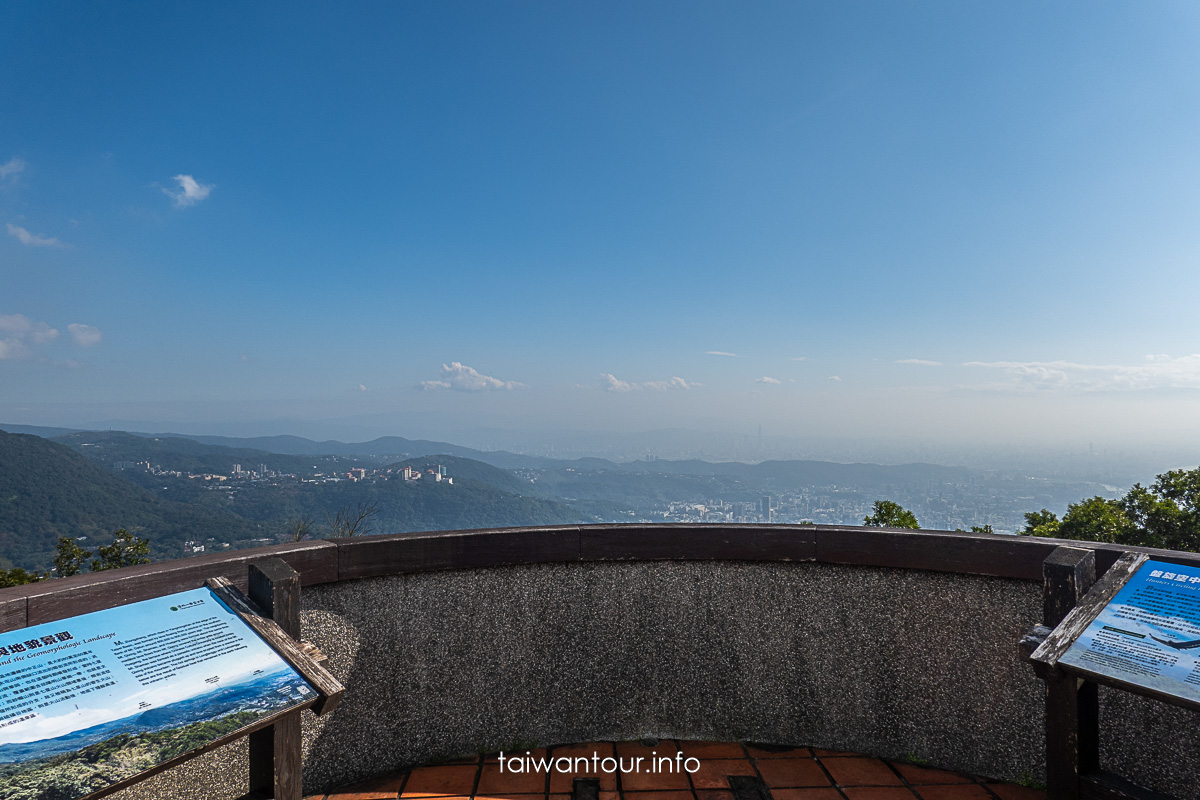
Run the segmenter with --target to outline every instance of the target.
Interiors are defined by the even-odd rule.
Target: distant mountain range
[[[310,537],[329,535],[326,523],[341,509],[373,506],[376,510],[369,523],[373,533],[595,521],[596,515],[530,492],[530,484],[505,470],[474,460],[444,455],[435,456],[456,480],[453,487],[425,482],[300,483],[269,487],[247,483],[215,492],[209,482],[132,469],[114,470],[115,464],[149,462],[165,471],[230,475],[234,464],[302,476],[342,474],[359,462],[359,456],[279,454],[257,449],[203,443],[186,437],[136,435],[118,431],[82,432],[5,425],[9,428],[56,434],[52,439],[26,433],[0,433],[0,568],[46,569],[51,565],[58,537],[88,537],[79,543],[87,550],[112,541],[112,532],[120,527],[150,541],[154,560],[183,556],[185,541],[201,542],[209,552],[220,546],[245,547],[283,541],[291,522],[305,517],[314,522]],[[381,448],[361,457],[374,467],[388,455]],[[423,469],[428,459],[420,455],[397,463]]]
[[[381,437],[368,442],[348,443],[330,440],[319,442],[301,437],[286,435],[244,438],[166,433],[148,433],[132,432],[127,434],[146,439],[184,439],[208,445],[292,456],[335,456],[369,458],[379,461],[398,460],[408,457],[439,454],[452,455],[481,461],[504,469],[523,468],[543,468],[561,463],[552,459],[524,455],[503,451],[483,451],[450,443],[426,440],[412,440],[394,436]],[[103,432],[76,429],[0,424],[0,430],[52,438],[81,433],[94,434]]]
[[[1061,511],[1068,503],[1111,490],[1098,484],[926,464],[888,465],[800,460],[753,463],[653,459],[620,463],[598,458],[558,460],[499,451],[481,451],[444,442],[387,437],[359,443],[319,442],[293,436],[245,438],[75,430],[0,425],[0,464],[0,567],[47,568],[58,536],[86,536],[85,549],[108,541],[113,529],[123,527],[150,541],[155,559],[181,556],[185,540],[200,542],[208,552],[221,547],[248,547],[286,540],[296,521],[309,520],[308,537],[331,536],[333,520],[341,509],[373,509],[367,527],[373,533],[551,524],[675,519],[709,519],[706,505],[717,502],[719,519],[745,516],[765,495],[788,497],[787,519],[856,524],[875,499],[892,499],[913,510],[925,526],[952,528],[987,523],[1011,532],[1023,524],[1023,512],[1047,508]],[[410,466],[421,471],[432,462],[446,467],[455,483],[407,482],[379,475],[363,481],[333,480],[358,466],[369,472]],[[188,474],[234,475],[234,464],[246,471],[279,473],[293,478],[224,481],[189,479]],[[155,469],[129,467],[148,461]]]

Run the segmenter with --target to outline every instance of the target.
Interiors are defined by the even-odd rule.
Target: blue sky
[[[1200,9],[1192,3],[558,3],[200,4],[5,2],[0,14],[0,422],[58,425],[140,422],[145,430],[435,436],[465,429],[634,431],[662,427],[866,437],[896,433],[945,441],[1200,441],[1200,327],[1195,320],[1200,284]]]

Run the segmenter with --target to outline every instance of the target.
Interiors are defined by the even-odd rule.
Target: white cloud
[[[712,350],[710,351],[706,351],[706,355],[720,356],[729,357],[737,357],[737,354],[723,351]]]
[[[677,376],[664,381],[629,382],[617,378],[609,373],[604,373],[600,377],[602,387],[607,391],[614,392],[625,392],[645,390],[658,391],[681,390],[688,390],[701,385],[695,382],[690,383],[682,378]]]
[[[792,361],[798,362],[807,361],[809,357],[802,356],[798,356],[800,357],[793,357],[789,359]]]
[[[363,384],[358,384],[355,391],[362,393],[369,392],[368,388]]]
[[[14,157],[4,164],[0,164],[0,181],[8,179],[11,177],[15,178],[16,175],[23,171],[26,166],[26,162],[18,158]]]
[[[601,375],[602,383],[606,391],[615,392],[627,392],[631,391],[635,388],[634,384],[618,379],[613,374],[605,373]]]
[[[842,378],[839,376],[833,375],[835,376],[829,376],[829,380],[836,382],[841,382]]]
[[[90,347],[99,343],[102,339],[102,335],[99,329],[93,326],[79,323],[72,323],[67,325],[67,329],[73,337],[77,344],[84,347]]]
[[[771,377],[767,376],[763,376],[755,380],[755,382],[760,384],[777,385],[781,385],[782,381],[778,379]]]
[[[900,364],[924,366],[942,366],[942,362],[922,359],[911,358],[909,359],[905,359],[897,360],[896,363]]]
[[[26,357],[30,354],[29,348],[23,344],[20,340],[10,337],[0,338],[0,360],[13,360]]]
[[[498,390],[509,390],[517,388],[528,388],[525,384],[514,381],[504,381],[480,373],[476,370],[459,362],[451,362],[450,366],[443,363],[441,370],[441,376],[440,380],[422,381],[419,386],[426,390],[448,389],[457,391],[472,392]]]
[[[1028,391],[1034,390],[1103,391],[1129,391],[1164,388],[1200,388],[1200,354],[1176,357],[1158,354],[1146,356],[1144,363],[1128,365],[1112,364],[1086,364],[1064,361],[1028,361],[966,362],[964,366],[998,370],[1006,374],[1010,380],[999,388],[1009,388]]]
[[[23,245],[38,247],[66,247],[65,244],[56,238],[50,237],[43,237],[32,233],[26,229],[7,222],[6,226],[9,234],[20,241]]]
[[[689,383],[680,377],[675,376],[666,381],[648,381],[643,384],[645,388],[656,391],[679,390],[687,390],[699,385],[694,383]]]
[[[198,182],[192,175],[180,174],[173,177],[179,186],[179,190],[172,190],[168,188],[163,188],[163,192],[173,199],[176,208],[183,208],[192,206],[207,198],[215,186],[211,184],[205,184]]]
[[[60,332],[45,323],[32,321],[23,314],[0,314],[0,360],[24,358],[32,354],[31,345],[45,344],[56,340]]]

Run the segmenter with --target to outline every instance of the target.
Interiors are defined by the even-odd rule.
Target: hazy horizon
[[[0,101],[8,111],[0,142],[0,423],[250,436],[281,434],[360,441],[388,434],[489,448],[636,453],[638,435],[685,430],[715,454],[857,453],[873,461],[1101,457],[1159,471],[1192,463],[1200,440],[1200,223],[1200,7],[1188,3],[1134,4],[783,3],[417,3],[360,7],[265,3],[243,8],[17,1],[0,5]]]

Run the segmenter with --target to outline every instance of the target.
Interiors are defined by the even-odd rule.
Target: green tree
[[[86,561],[93,553],[82,548],[70,537],[60,536],[57,541],[56,555],[54,561],[55,571],[59,578],[78,574],[82,571]]]
[[[1189,471],[1177,470],[1159,475],[1149,490],[1136,483],[1121,501],[1122,507],[1135,528],[1141,532],[1137,541],[1132,543],[1178,550],[1200,551],[1200,467]]]
[[[0,588],[22,585],[38,581],[46,576],[36,572],[32,573],[28,572],[22,568],[14,568],[7,570],[0,569]]]
[[[1124,511],[1121,501],[1107,499],[1099,495],[1075,504],[1070,504],[1057,530],[1057,537],[1071,539],[1084,539],[1100,542],[1124,544],[1131,544],[1137,538],[1135,529]]]
[[[914,529],[919,529],[919,522],[913,513],[894,502],[889,500],[881,500],[874,503],[872,514],[864,517],[864,525],[872,527],[884,527]]]
[[[129,533],[124,529],[120,529],[114,532],[114,540],[111,545],[98,547],[96,553],[99,557],[91,562],[92,572],[125,567],[140,564],[149,563],[149,544],[148,540],[138,538]]]
[[[1026,512],[1024,516],[1027,526],[1018,534],[1052,538],[1058,536],[1058,529],[1061,523],[1053,512],[1043,508],[1040,512]]]
[[[1097,496],[1069,506],[1062,520],[1047,510],[1025,514],[1027,524],[1022,534],[1140,546],[1157,547],[1183,551],[1200,552],[1200,468],[1189,470],[1176,470],[1160,474],[1149,488],[1136,483],[1121,499],[1113,500]]]

